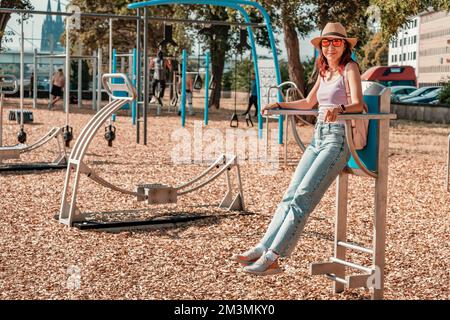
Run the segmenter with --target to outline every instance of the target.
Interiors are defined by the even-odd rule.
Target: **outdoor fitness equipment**
[[[177,84],[175,92],[177,92],[174,96],[171,102],[171,106],[176,108],[178,100],[179,99],[177,90],[181,91],[180,107],[181,115],[181,123],[183,127],[185,126],[186,112],[185,113],[186,105],[186,74],[196,74],[196,77],[200,75],[200,71],[194,72],[187,72],[187,68],[188,60],[186,50],[182,50],[182,67],[174,79],[175,84]],[[209,89],[205,84],[204,109],[204,124],[208,126],[209,108]],[[205,83],[210,83],[209,66],[210,68],[210,51],[205,52]],[[178,85],[178,80],[181,76],[181,89]]]
[[[219,206],[231,210],[244,210],[244,201],[239,168],[236,155],[221,155],[209,168],[193,179],[177,186],[169,186],[161,184],[139,184],[134,191],[127,190],[112,184],[101,177],[83,161],[84,157],[95,134],[107,119],[125,104],[131,102],[136,99],[136,91],[125,74],[105,74],[102,78],[103,86],[111,98],[111,102],[94,115],[82,130],[73,148],[69,158],[58,221],[69,226],[84,229],[95,228],[120,229],[147,225],[150,221],[124,221],[106,222],[89,220],[86,213],[81,213],[77,206],[77,196],[80,178],[83,174],[103,186],[117,192],[136,197],[138,201],[145,201],[149,204],[176,203],[178,197],[199,189],[213,181],[221,175],[225,174],[228,190]],[[235,169],[238,191],[233,198],[230,170]],[[129,96],[114,96],[114,91],[127,91]],[[114,83],[111,79],[122,79],[124,83]],[[217,172],[213,173],[216,168]]]
[[[270,103],[271,94],[272,90],[276,90],[281,97],[283,101],[289,101],[298,100],[299,98],[303,99],[305,97],[303,95],[295,83],[290,81],[287,81],[277,85],[269,87],[268,92],[268,99],[267,103]],[[286,121],[283,121],[285,125],[285,129],[284,130],[285,134],[284,136],[285,140],[284,145],[285,149],[284,154],[284,164],[287,165],[287,155],[288,139],[289,119],[290,121],[293,135],[296,142],[300,148],[304,153],[306,147],[302,141],[297,131],[296,120],[297,119],[302,122],[309,126],[313,126],[311,124],[298,115],[285,114],[280,116],[284,116]],[[269,115],[266,118],[266,150],[268,150],[269,136]]]
[[[450,192],[450,135],[449,133],[448,140],[448,144],[447,161],[447,172],[445,185],[445,189],[449,192]]]
[[[7,171],[37,170],[56,169],[63,169],[66,165],[66,155],[62,133],[62,129],[58,127],[52,128],[46,135],[42,137],[33,144],[29,145],[24,144],[26,137],[23,125],[23,106],[20,115],[21,127],[18,136],[19,144],[12,146],[2,146],[3,139],[2,135],[3,129],[3,123],[2,119],[3,111],[3,102],[5,94],[15,94],[18,90],[18,82],[14,75],[0,75],[0,82],[0,172]],[[52,138],[56,138],[58,143],[59,155],[52,163],[23,163],[19,164],[15,163],[2,163],[3,160],[20,159],[21,154],[32,151],[52,140]]]
[[[346,288],[357,288],[361,287],[368,288],[372,291],[372,299],[382,299],[384,290],[385,245],[386,229],[385,231],[387,205],[388,187],[389,121],[397,118],[395,114],[390,113],[390,89],[372,82],[367,88],[363,87],[364,99],[369,109],[369,113],[363,114],[343,114],[338,116],[337,120],[345,120],[346,140],[352,156],[349,161],[346,168],[339,174],[336,183],[337,192],[334,249],[334,256],[330,258],[330,262],[318,263],[311,264],[310,269],[311,276],[322,274],[334,281],[334,293],[342,292]],[[348,242],[347,237],[347,210],[349,173],[375,179],[375,197],[374,224],[372,248],[365,248],[360,245]],[[366,147],[361,150],[356,150],[353,141],[351,120],[366,119],[370,120],[367,143]],[[347,248],[372,255],[372,266],[366,267],[346,260],[346,252]],[[267,111],[267,115],[319,115],[317,110],[272,109]],[[345,276],[346,267],[353,268],[363,272],[363,274]]]
[[[251,51],[257,89],[258,101],[261,101],[260,74],[258,67],[258,59],[254,34],[252,27],[259,28],[266,28],[268,35],[271,48],[273,65],[277,84],[281,83],[281,76],[273,31],[269,15],[262,5],[256,2],[247,0],[222,0],[218,1],[208,0],[155,0],[129,4],[127,8],[136,10],[136,15],[143,18],[143,41],[141,41],[141,23],[138,22],[136,45],[138,53],[138,59],[140,59],[141,49],[141,43],[143,43],[143,50],[142,50],[144,66],[143,70],[144,76],[144,98],[138,97],[138,101],[143,101],[142,118],[144,129],[143,143],[147,145],[147,134],[146,111],[148,96],[148,92],[146,92],[147,82],[147,63],[146,59],[148,55],[148,22],[153,18],[149,16],[149,7],[154,7],[168,5],[207,5],[225,7],[237,10],[243,18],[244,23],[240,22],[219,21],[211,20],[206,21],[202,20],[184,20],[178,22],[187,23],[192,23],[208,25],[225,25],[246,26],[251,46]],[[252,23],[247,8],[251,8],[259,12],[263,18],[264,23]],[[263,122],[260,114],[258,111],[258,138],[262,137]],[[279,117],[279,142],[282,143],[282,117]],[[140,131],[137,127],[137,142],[140,143]],[[182,126],[184,127],[185,123],[183,119],[184,109],[182,106]],[[137,83],[137,87],[140,88],[141,84]],[[140,96],[140,90],[138,89],[138,93]],[[139,120],[136,125],[139,126]],[[165,20],[170,21],[170,19]]]

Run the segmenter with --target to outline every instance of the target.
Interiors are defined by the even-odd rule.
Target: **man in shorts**
[[[58,71],[53,74],[51,83],[52,87],[51,92],[51,99],[49,105],[49,109],[52,109],[54,106],[54,104],[63,98],[63,89],[65,85],[65,79],[64,74],[62,69],[58,69]]]

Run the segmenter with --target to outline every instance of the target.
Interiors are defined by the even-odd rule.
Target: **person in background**
[[[65,85],[65,77],[62,69],[60,68],[58,71],[53,74],[51,82],[52,87],[51,92],[51,99],[49,105],[49,109],[53,108],[56,102],[57,102],[63,98],[63,89]]]
[[[252,82],[251,83],[250,93],[247,110],[241,115],[246,115],[250,112],[251,108],[253,105],[255,106],[255,110],[254,117],[257,117],[258,115],[258,105],[257,88],[256,84],[255,75],[256,74],[252,73],[251,78]]]
[[[162,99],[164,95],[166,79],[166,69],[172,70],[171,60],[165,59],[163,50],[159,49],[157,53],[157,57],[151,60],[150,65],[150,69],[154,68],[152,85],[151,96],[152,94],[151,104],[157,101],[155,94],[156,87],[160,84],[160,90],[158,98]]]

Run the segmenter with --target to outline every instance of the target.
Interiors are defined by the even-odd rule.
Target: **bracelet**
[[[276,106],[279,108],[281,108],[281,104],[280,106],[279,102],[276,102]]]
[[[345,108],[344,104],[340,104],[341,112],[341,113],[345,113],[346,108]]]

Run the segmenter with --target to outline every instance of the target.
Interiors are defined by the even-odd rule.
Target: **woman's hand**
[[[340,106],[335,106],[326,110],[325,117],[324,121],[327,122],[332,122],[336,121],[338,114],[340,114],[341,108]]]
[[[267,110],[268,110],[281,107],[280,103],[276,102],[275,103],[271,103],[264,106],[261,110],[261,115],[265,115],[266,111]]]

